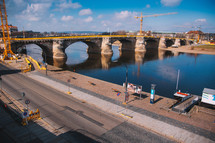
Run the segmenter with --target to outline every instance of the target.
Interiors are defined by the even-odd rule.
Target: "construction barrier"
[[[32,121],[38,119],[40,119],[40,112],[38,108],[35,112],[31,111],[29,113],[25,111],[22,113],[22,125],[24,126],[28,124],[28,121]]]
[[[42,66],[34,59],[30,56],[29,55],[30,60],[34,62],[40,70],[46,70],[46,68]]]
[[[32,68],[31,63],[26,57],[25,59],[28,64],[28,67],[23,71],[26,72],[31,71]]]

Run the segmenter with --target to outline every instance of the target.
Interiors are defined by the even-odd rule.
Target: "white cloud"
[[[15,3],[18,5],[20,5],[24,3],[24,0],[14,0],[14,4]]]
[[[99,14],[97,18],[99,19],[103,18],[103,15],[100,14],[100,16]]]
[[[122,23],[116,23],[115,27],[121,27],[122,25]]]
[[[105,21],[101,21],[101,23],[105,28],[107,25]]]
[[[73,16],[62,16],[61,20],[64,21],[69,21],[73,19]]]
[[[108,20],[103,20],[102,22],[101,20],[101,24],[103,27],[107,27],[112,26],[110,25],[114,23]]]
[[[51,15],[48,17],[52,18],[56,15],[52,14],[49,14]]]
[[[56,6],[59,8],[56,8],[60,11],[62,11],[66,9],[72,8],[73,9],[77,9],[83,7],[78,3],[73,3],[71,2],[73,1],[69,0],[69,2],[66,1]]]
[[[90,16],[87,18],[83,20],[86,22],[92,22],[93,20],[94,19]]]
[[[163,5],[168,7],[168,6],[172,7],[170,6],[174,7],[172,6],[178,6],[181,2],[183,0],[161,0],[161,4],[163,4]]]
[[[83,16],[81,15],[91,15],[92,13],[91,9],[84,9],[80,11],[79,14],[79,15]]]
[[[120,19],[125,19],[131,17],[133,17],[138,14],[136,12],[122,11],[119,13],[115,13],[115,18]]]
[[[148,3],[146,6],[146,8],[150,8],[151,7]]]
[[[206,22],[208,20],[204,19],[196,19],[195,22]]]
[[[47,13],[49,8],[50,8],[51,4],[47,3],[37,3],[28,5],[27,6],[26,10],[23,10],[21,14],[17,15],[16,16],[17,19],[19,19],[31,21],[39,21],[41,18],[42,17]]]

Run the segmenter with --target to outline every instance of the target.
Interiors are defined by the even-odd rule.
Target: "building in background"
[[[13,32],[17,32],[18,30],[17,26],[9,25],[8,26],[9,30],[9,34],[12,34]],[[0,30],[1,36],[2,38],[2,24]],[[6,33],[6,26],[4,29]]]

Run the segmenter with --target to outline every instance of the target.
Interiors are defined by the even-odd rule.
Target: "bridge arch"
[[[186,45],[186,40],[180,40],[180,45],[182,46]]]
[[[118,38],[119,39],[112,38],[111,41],[112,44],[118,41],[119,43],[119,49],[122,50],[135,50],[135,41],[134,43],[133,39],[121,38],[120,39]]]
[[[75,42],[71,44],[67,47],[65,49],[65,54],[67,55],[67,59],[66,64],[69,65],[73,65],[78,64],[83,62],[89,57],[89,53],[87,53],[88,45],[85,43],[80,41],[76,41],[78,42]]]
[[[174,45],[174,40],[170,39],[166,39],[166,47],[170,47],[170,46]]]
[[[26,41],[22,41],[20,42],[13,42],[11,43],[12,51],[15,53],[19,53],[20,51],[26,54],[26,49],[25,49],[27,45],[29,45],[33,44],[37,46],[42,49],[42,56],[44,60],[46,55],[47,62],[50,64],[52,63],[53,59],[52,46],[52,42],[46,41],[47,42],[33,41],[28,42]]]
[[[92,40],[88,39],[79,39],[75,40],[65,40],[63,46],[65,48],[63,48],[65,52],[65,49],[69,47],[71,45],[77,42],[82,42],[86,44],[88,46],[87,51],[87,52],[92,53],[100,53],[101,51],[100,41],[96,40],[97,39]]]
[[[151,39],[145,39],[146,47],[146,49],[152,48],[156,49],[155,48],[157,49],[159,44],[159,40],[150,38]]]

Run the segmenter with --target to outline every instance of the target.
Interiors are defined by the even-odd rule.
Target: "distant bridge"
[[[159,49],[160,48],[165,48],[169,47],[173,45],[178,46],[190,44],[194,41],[191,39],[180,38],[162,37],[142,36],[134,35],[88,35],[84,36],[79,36],[57,37],[49,37],[27,38],[11,38],[12,50],[12,51],[16,53],[17,49],[23,47],[28,44],[35,44],[39,46],[47,56],[47,58],[52,59],[66,59],[67,57],[65,50],[68,46],[76,42],[82,42],[88,45],[87,53],[100,53],[103,55],[113,55],[112,44],[117,41],[120,41],[120,45],[119,49],[123,51],[126,50],[131,50],[137,52],[144,52],[148,50],[146,46],[150,44]]]

